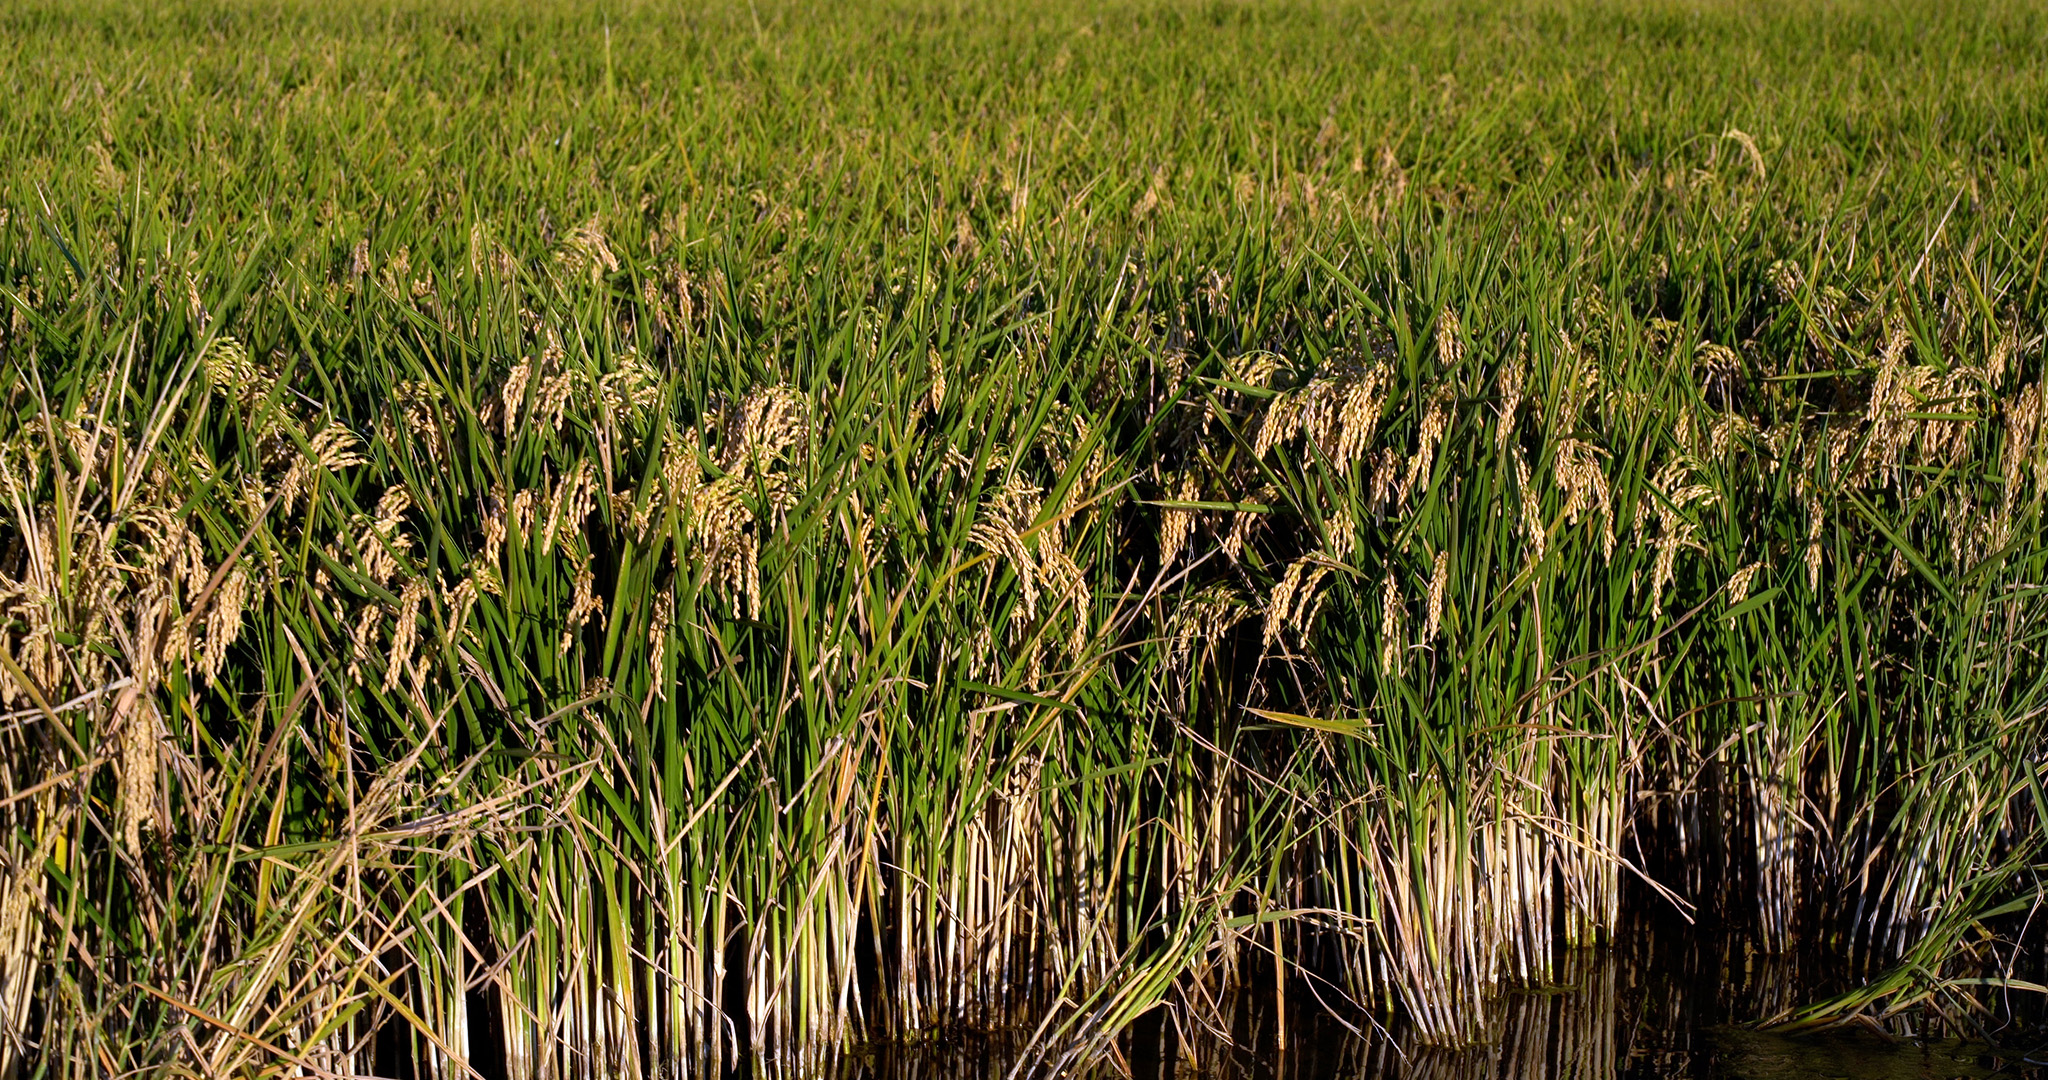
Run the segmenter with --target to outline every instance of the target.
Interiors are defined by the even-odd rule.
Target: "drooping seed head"
[[[1429,588],[1425,626],[1422,635],[1423,642],[1435,641],[1441,626],[1444,600],[1447,589],[1450,560],[1450,554],[1447,548],[1436,553]]]
[[[1516,350],[1511,359],[1501,367],[1498,377],[1498,420],[1496,430],[1496,453],[1504,453],[1512,438],[1516,417],[1522,402],[1526,374],[1528,339],[1524,333],[1518,338]]]
[[[1389,672],[1398,672],[1400,663],[1405,653],[1405,643],[1402,632],[1405,609],[1400,589],[1391,568],[1382,583],[1381,664]]]
[[[1727,584],[1727,599],[1730,606],[1738,605],[1747,599],[1754,579],[1763,567],[1764,563],[1760,560],[1742,567],[1732,574]]]
[[[1447,305],[1441,310],[1436,331],[1436,347],[1439,361],[1445,369],[1454,368],[1462,362],[1464,355],[1461,320],[1456,310]]]

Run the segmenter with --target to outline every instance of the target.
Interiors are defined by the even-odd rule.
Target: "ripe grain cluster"
[[[1134,1019],[1161,1007],[1198,1059],[1248,994],[1449,1046],[1489,1038],[1502,988],[1554,983],[1565,951],[1606,941],[1632,912],[1679,911],[1744,929],[1762,951],[1818,950],[1858,987],[1792,1016],[1968,1015],[2041,902],[2048,714],[2047,434],[2048,16],[2029,4],[1586,0],[1459,4],[1069,2],[648,4],[180,0],[160,6],[0,3],[0,1076],[225,1075],[711,1075],[743,1059],[801,1076],[860,1043],[967,1030],[1009,1032],[1022,1069],[1075,1070],[1101,1058]]]

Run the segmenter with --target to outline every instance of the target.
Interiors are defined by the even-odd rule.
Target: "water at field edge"
[[[1889,1033],[1871,1024],[1788,1035],[1755,1030],[1752,1022],[1823,995],[1833,982],[1827,965],[1757,955],[1734,939],[1692,941],[1668,930],[1655,934],[1637,932],[1610,949],[1568,956],[1559,967],[1559,988],[1510,994],[1503,1003],[1496,1042],[1458,1053],[1402,1049],[1399,1029],[1356,1035],[1323,1016],[1293,1024],[1285,1050],[1275,1044],[1273,1019],[1249,999],[1233,1019],[1229,1047],[1213,1039],[1181,1040],[1166,1023],[1143,1025],[1118,1047],[1131,1080],[1166,1080],[1198,1074],[1228,1080],[1547,1080],[1949,1080],[1957,1077],[2048,1077],[2048,1016],[2032,994],[1989,1001],[1990,1013],[1971,1022],[1977,1038],[1925,1037],[1926,1028],[1909,1015],[1888,1022]],[[1013,1062],[945,1039],[935,1048],[886,1052],[849,1064],[849,1080],[1004,1080]],[[1112,1066],[1098,1075],[1117,1077],[1125,1071]]]

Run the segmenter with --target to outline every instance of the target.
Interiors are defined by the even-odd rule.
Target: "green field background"
[[[0,4],[0,900],[0,1075],[698,1075],[744,1060],[803,1075],[871,1043],[1002,1032],[1024,1070],[1084,1069],[1155,1009],[1200,1047],[1250,998],[1450,1047],[1489,1039],[1502,989],[1553,983],[1564,951],[1608,942],[1637,916],[1689,917],[1844,974],[1770,1020],[1952,1023],[1995,994],[2041,893],[2044,727],[2043,328],[2048,321],[2048,11],[2029,3],[1422,3],[252,4]]]

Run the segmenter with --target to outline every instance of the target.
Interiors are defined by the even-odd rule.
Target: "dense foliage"
[[[1425,1043],[1485,1038],[1501,986],[1548,982],[1560,949],[1601,942],[1630,910],[1677,910],[1746,927],[1764,950],[1820,949],[1858,980],[1808,1019],[1962,1002],[2009,957],[2000,919],[2039,905],[2048,592],[2042,385],[2048,202],[2048,15],[2028,5],[1585,2],[1497,5],[846,3],[265,5],[189,0],[146,13],[108,4],[0,4],[0,699],[0,1075],[360,1073],[415,1061],[441,1075],[683,1075],[752,1055],[800,1072],[861,1041],[1013,1027],[1041,1069],[1091,1061],[1135,1017],[1163,1006],[1189,1041],[1246,984],[1357,1023],[1392,1013]]]

